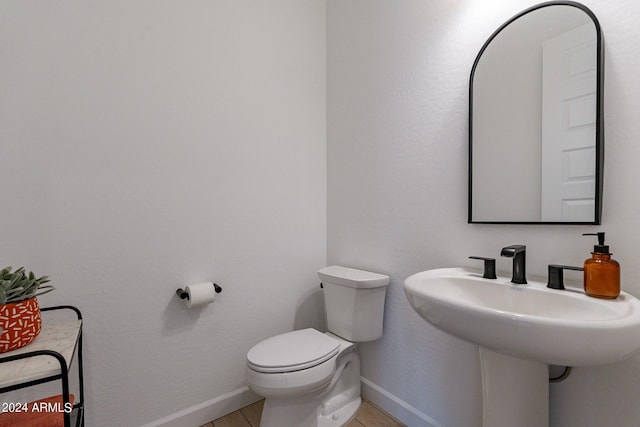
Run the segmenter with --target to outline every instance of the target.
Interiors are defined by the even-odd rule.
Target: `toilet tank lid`
[[[318,276],[323,282],[328,283],[355,288],[375,288],[387,286],[389,282],[389,276],[385,275],[356,269],[334,265],[322,268],[318,272]]]

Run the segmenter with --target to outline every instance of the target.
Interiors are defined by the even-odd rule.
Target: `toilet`
[[[355,351],[356,343],[376,340],[382,336],[385,297],[389,276],[340,266],[328,266],[317,271],[323,286],[328,332],[324,333],[311,328],[284,333],[264,340],[251,348],[247,355],[246,380],[249,388],[265,398],[260,427],[342,427],[351,419],[360,405],[360,359]]]

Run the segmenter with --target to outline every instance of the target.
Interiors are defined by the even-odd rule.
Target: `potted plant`
[[[33,272],[27,273],[23,266],[12,272],[12,267],[6,267],[0,271],[0,353],[16,349],[25,346],[34,340],[41,331],[41,317],[37,297],[54,290],[53,285],[44,285],[50,281],[47,275],[37,278]]]

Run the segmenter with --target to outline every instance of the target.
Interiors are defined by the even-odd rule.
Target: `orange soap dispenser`
[[[609,250],[609,246],[604,244],[605,236],[605,232],[585,233],[582,235],[595,235],[598,239],[598,244],[594,246],[592,257],[584,261],[584,289],[586,294],[592,297],[608,299],[615,299],[620,293],[620,266],[618,262],[612,259]]]

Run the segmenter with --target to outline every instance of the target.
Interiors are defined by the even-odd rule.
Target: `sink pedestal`
[[[496,352],[479,346],[482,383],[483,403],[483,427],[549,427],[549,398],[548,365],[540,362],[525,360]]]

